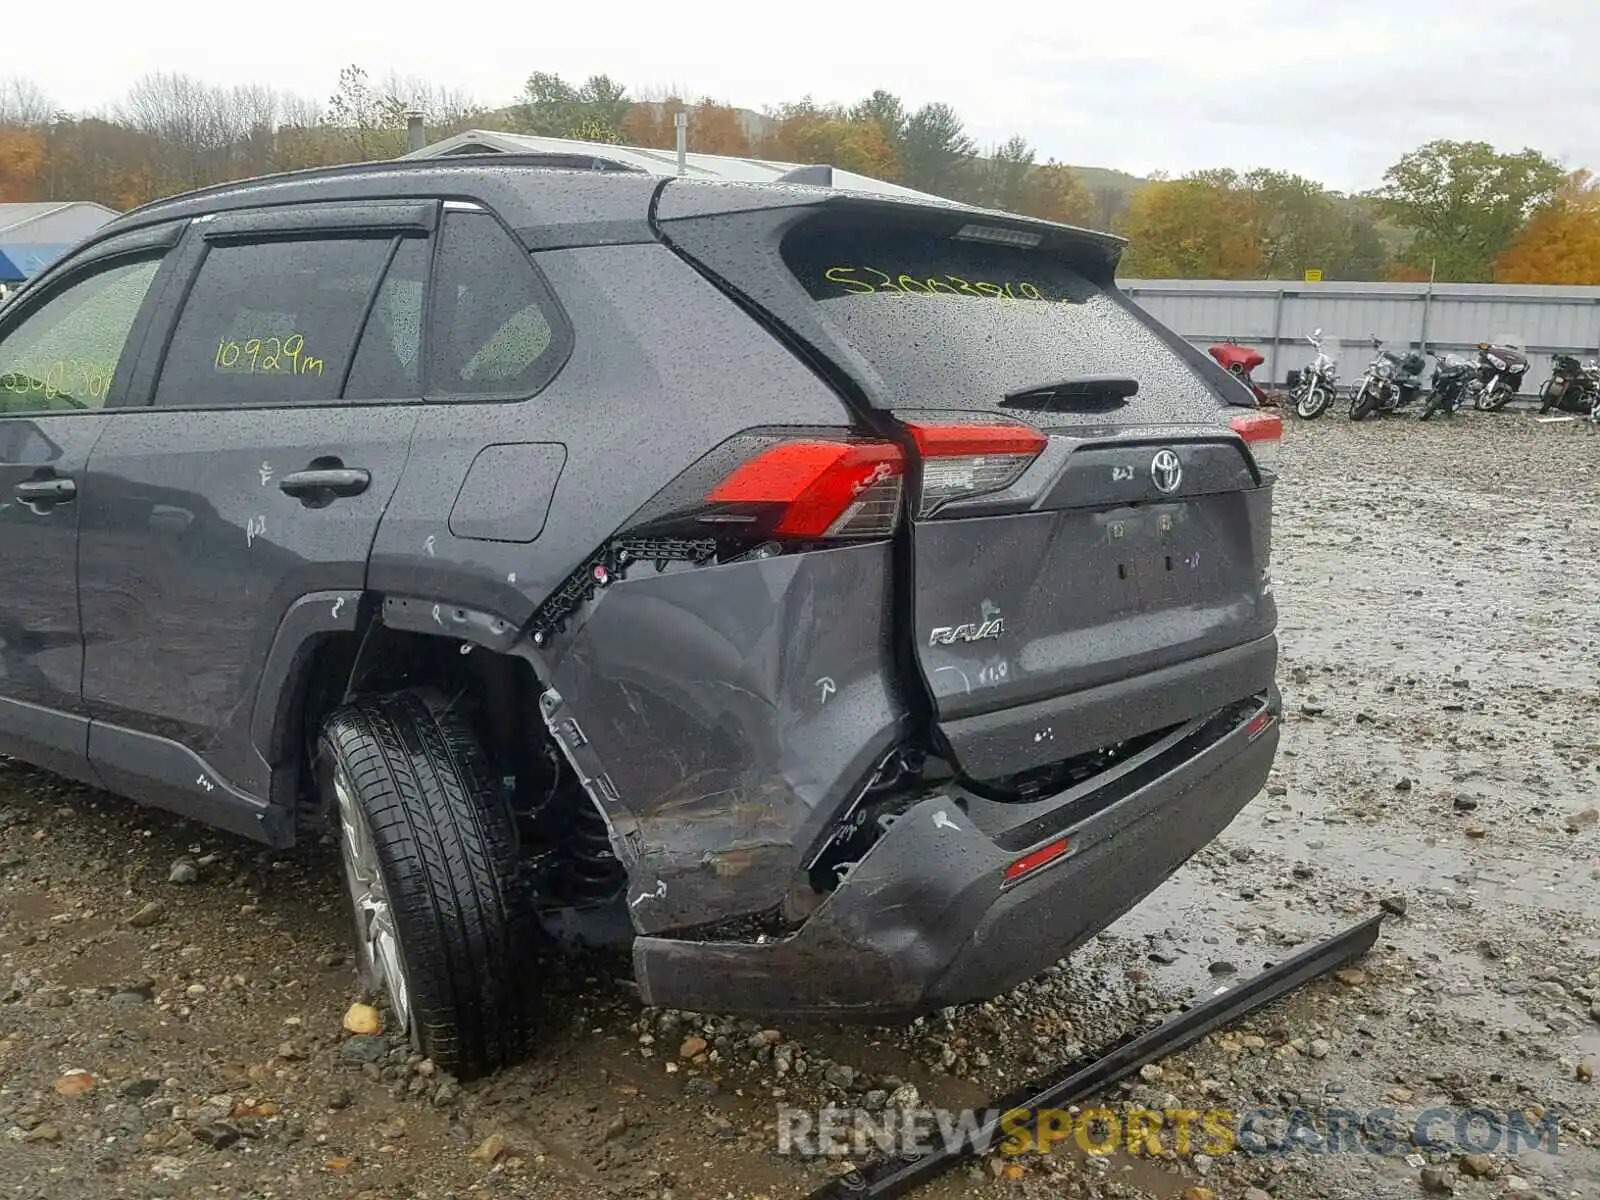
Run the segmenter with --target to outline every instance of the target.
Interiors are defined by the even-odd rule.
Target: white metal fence
[[[1585,359],[1600,355],[1600,287],[1458,284],[1369,283],[1267,281],[1123,280],[1120,284],[1136,303],[1202,350],[1229,339],[1258,349],[1268,360],[1257,373],[1259,383],[1282,384],[1289,370],[1307,365],[1313,354],[1304,337],[1315,329],[1341,342],[1340,379],[1349,382],[1372,356],[1369,336],[1378,335],[1389,349],[1415,348],[1460,353],[1474,350],[1479,343],[1510,335],[1529,352],[1531,378],[1523,393],[1534,391],[1549,373],[1551,354],[1569,353]]]

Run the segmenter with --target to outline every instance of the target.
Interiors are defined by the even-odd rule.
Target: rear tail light
[[[1048,445],[1048,437],[1031,427],[1019,425],[910,425],[909,429],[922,459],[923,483],[918,515],[925,517],[949,502],[1001,491],[1013,484]]]
[[[829,538],[879,538],[891,535],[897,524],[904,479],[904,456],[893,443],[866,441],[794,441],[775,444],[736,469],[706,495],[713,505],[733,506],[743,520],[756,521],[758,513],[773,536],[813,540]],[[716,522],[719,517],[708,514],[702,520]]]
[[[1245,442],[1260,469],[1276,471],[1282,432],[1282,417],[1275,413],[1256,411],[1235,416],[1230,419],[1230,426]]]

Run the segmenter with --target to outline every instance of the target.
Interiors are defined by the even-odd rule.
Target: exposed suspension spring
[[[562,840],[564,862],[561,872],[561,889],[565,898],[577,903],[604,901],[622,890],[626,875],[612,848],[606,822],[587,796],[575,790],[567,792],[565,808],[565,825]]]

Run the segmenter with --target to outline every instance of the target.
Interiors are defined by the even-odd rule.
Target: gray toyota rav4
[[[511,1062],[530,1039],[534,955],[559,943],[626,943],[644,1003],[702,1010],[894,1019],[994,995],[1035,975],[1128,909],[1223,829],[1264,783],[1279,737],[1269,523],[1279,422],[1215,365],[1132,305],[1114,283],[1118,238],[990,211],[802,186],[708,183],[524,157],[474,157],[324,169],[211,188],[126,213],[36,281],[0,317],[0,752],[280,848],[326,831],[339,841],[364,974],[422,1050],[467,1076]]]

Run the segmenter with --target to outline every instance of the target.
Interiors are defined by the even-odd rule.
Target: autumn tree
[[[1120,231],[1132,241],[1122,260],[1122,273],[1137,278],[1254,278],[1261,272],[1262,254],[1255,232],[1256,211],[1255,198],[1232,171],[1197,172],[1179,179],[1154,179],[1133,194]]]
[[[1565,175],[1558,164],[1531,148],[1503,154],[1488,143],[1436,140],[1408,153],[1386,171],[1384,184],[1374,193],[1382,212],[1413,235],[1400,261],[1423,271],[1435,262],[1437,279],[1468,282],[1490,280],[1496,257],[1509,247],[1532,212],[1552,199]]]
[[[807,97],[798,102],[784,105],[768,113],[774,125],[760,142],[759,151],[766,158],[803,164],[823,164],[878,178],[892,178],[897,170],[895,148],[876,121],[854,120],[842,106],[818,104]]]
[[[678,97],[673,96],[660,101],[635,102],[623,121],[622,136],[628,144],[672,151],[676,146],[675,115],[680,111],[688,114],[687,141],[689,150],[700,153],[746,157],[752,152],[751,142],[738,109],[717,103],[708,97],[691,107]]]
[[[1583,285],[1600,285],[1600,182],[1585,169],[1569,174],[1555,197],[1538,210],[1495,264],[1495,282],[1503,283]]]
[[[1082,227],[1091,225],[1096,209],[1095,200],[1076,173],[1069,167],[1053,159],[1033,169],[1024,185],[1018,211],[1026,215]]]
[[[0,202],[32,201],[42,199],[40,177],[46,150],[44,137],[38,130],[17,124],[0,124]]]

